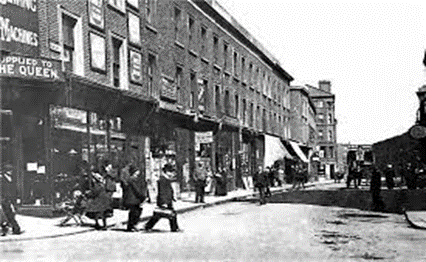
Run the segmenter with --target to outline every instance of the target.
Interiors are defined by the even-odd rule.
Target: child
[[[60,223],[60,226],[64,226],[69,220],[74,219],[75,223],[80,226],[84,224],[82,218],[85,212],[85,208],[86,202],[84,195],[78,190],[77,190],[73,192],[73,201],[71,202],[64,202],[61,207],[61,209],[65,211],[67,213],[67,217]]]

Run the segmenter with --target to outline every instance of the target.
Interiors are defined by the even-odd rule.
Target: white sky
[[[426,83],[426,72],[422,63],[426,42],[426,7],[421,2],[389,3],[291,3],[277,0],[217,0],[221,5],[280,61],[283,68],[295,78],[291,85],[299,85],[310,84],[318,87],[318,80],[330,80],[332,84],[332,91],[336,96],[337,139],[339,143],[374,143],[404,133],[414,124],[418,103],[418,99],[415,93],[419,87]]]

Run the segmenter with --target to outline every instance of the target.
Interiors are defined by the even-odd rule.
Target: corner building
[[[318,138],[317,143],[319,155],[319,162],[318,173],[328,179],[333,178],[338,168],[336,135],[337,125],[337,121],[335,117],[335,96],[331,91],[331,81],[319,81],[318,87],[307,85],[310,95],[317,111],[316,118],[316,122]]]
[[[16,200],[22,211],[48,214],[52,206],[70,196],[70,191],[78,181],[78,167],[83,161],[97,167],[105,158],[118,167],[126,160],[131,161],[141,169],[150,183],[151,197],[155,196],[155,183],[165,163],[170,162],[176,166],[181,191],[192,190],[191,182],[196,171],[204,169],[216,172],[219,167],[226,170],[228,191],[246,186],[244,178],[250,175],[264,161],[265,135],[287,140],[290,134],[289,117],[290,107],[289,86],[293,79],[268,52],[215,1],[127,0],[113,0],[97,1],[87,0],[61,1],[30,1],[34,8],[21,7],[11,3],[2,4],[2,17],[33,34],[38,41],[24,43],[0,37],[2,55],[0,67],[2,121],[10,123],[11,128],[3,132],[13,143],[2,144],[2,162],[13,163]]]

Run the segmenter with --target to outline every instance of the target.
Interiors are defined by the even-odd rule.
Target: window
[[[249,116],[249,125],[252,126],[254,125],[254,107],[253,103],[250,103]]]
[[[241,77],[244,82],[245,80],[244,76],[245,70],[245,59],[243,56],[241,59]]]
[[[237,95],[235,95],[235,117],[238,118],[239,116],[239,96]]]
[[[324,115],[321,113],[318,114],[318,119],[322,122],[324,119]]]
[[[253,65],[251,62],[249,65],[248,73],[248,77],[247,78],[250,85],[252,81],[252,75]]]
[[[153,88],[154,78],[156,67],[156,59],[155,55],[151,54],[149,54],[148,57],[148,66],[147,70],[148,84],[148,94],[152,94],[153,92]]]
[[[180,28],[180,27],[179,23],[180,25],[181,15],[181,10],[179,8],[175,7],[174,8],[174,27],[175,39],[179,38],[178,37],[179,32]]]
[[[215,101],[216,113],[219,113],[221,109],[220,106],[220,87],[221,86],[217,85],[215,87]]]
[[[225,99],[224,103],[225,101],[225,113],[226,115],[230,115],[230,95],[228,90],[225,91],[225,96],[224,101]]]
[[[123,42],[118,39],[114,38],[112,38],[112,68],[113,74],[112,72],[113,78],[113,83],[114,87],[120,87],[120,74],[121,76],[120,69],[120,62],[122,58],[121,52],[122,43]]]
[[[191,108],[195,108],[195,91],[193,90],[197,90],[196,76],[195,72],[191,72],[190,75],[191,91],[190,106]]]
[[[214,63],[217,63],[219,49],[218,47],[219,43],[219,39],[217,35],[213,35],[213,51]]]
[[[233,70],[234,76],[238,76],[237,67],[239,66],[237,65],[238,59],[238,53],[236,52],[234,52],[233,59]]]
[[[206,46],[207,40],[206,42],[207,38],[207,29],[205,27],[201,27],[201,53],[204,54],[205,54],[207,48]]]
[[[73,62],[74,58],[75,43],[74,42],[74,28],[76,24],[77,21],[69,16],[68,16],[64,14],[62,16],[62,32],[63,38],[64,60],[64,65],[65,71],[72,72],[73,72],[74,64]]]
[[[145,8],[146,20],[149,24],[153,24],[154,22],[155,8],[156,0],[145,0]]]
[[[189,38],[189,42],[191,42],[193,38],[194,30],[194,19],[190,17],[188,19]]]
[[[247,100],[243,99],[242,104],[242,119],[243,125],[246,125],[247,121],[246,117],[247,111],[246,113],[247,109],[246,101]]]
[[[334,147],[329,147],[329,156],[330,158],[334,158]]]
[[[195,96],[194,91],[191,91],[190,96],[190,108],[195,108]]]
[[[109,0],[109,4],[113,7],[117,9],[122,12],[126,11],[125,10],[125,0]]]
[[[182,73],[183,75],[182,67],[178,66],[176,68],[175,82],[177,87],[177,102],[180,103],[182,102],[182,93],[181,95],[182,89]]]
[[[329,132],[329,141],[333,141],[333,133],[330,129]]]
[[[317,103],[317,107],[320,108],[322,108],[324,104],[323,105],[323,101],[318,101]]]
[[[323,158],[327,158],[326,149],[326,147],[325,146],[321,146],[320,149],[319,156]]]
[[[229,47],[227,43],[224,43],[223,48],[224,49],[223,52],[224,68],[226,70],[228,66],[227,59],[228,61],[228,49]]]
[[[318,131],[319,140],[323,140],[323,131],[321,130]]]
[[[140,20],[140,17],[137,15],[131,12],[128,12],[128,34],[129,42],[136,45],[140,46],[141,42]]]
[[[334,123],[333,122],[332,114],[328,114],[328,123],[330,124]]]

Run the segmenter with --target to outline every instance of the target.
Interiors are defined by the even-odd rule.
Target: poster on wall
[[[130,59],[129,57],[130,65],[130,81],[134,83],[141,84],[142,82],[142,57],[141,53],[131,50],[129,52]]]
[[[140,46],[141,39],[140,30],[140,17],[131,12],[128,12],[128,24],[129,40],[131,44],[136,44],[134,45]]]
[[[90,43],[91,65],[92,69],[97,70],[104,72],[106,71],[106,61],[105,38],[99,35],[92,32],[90,32]]]
[[[6,1],[4,0],[0,2],[0,48],[14,54],[22,54],[34,57],[38,57],[40,52],[39,45],[39,29],[38,8],[37,1]]]
[[[103,29],[104,29],[104,11],[103,4],[104,4],[103,0],[89,0],[88,6],[89,12],[89,24],[98,28]]]

